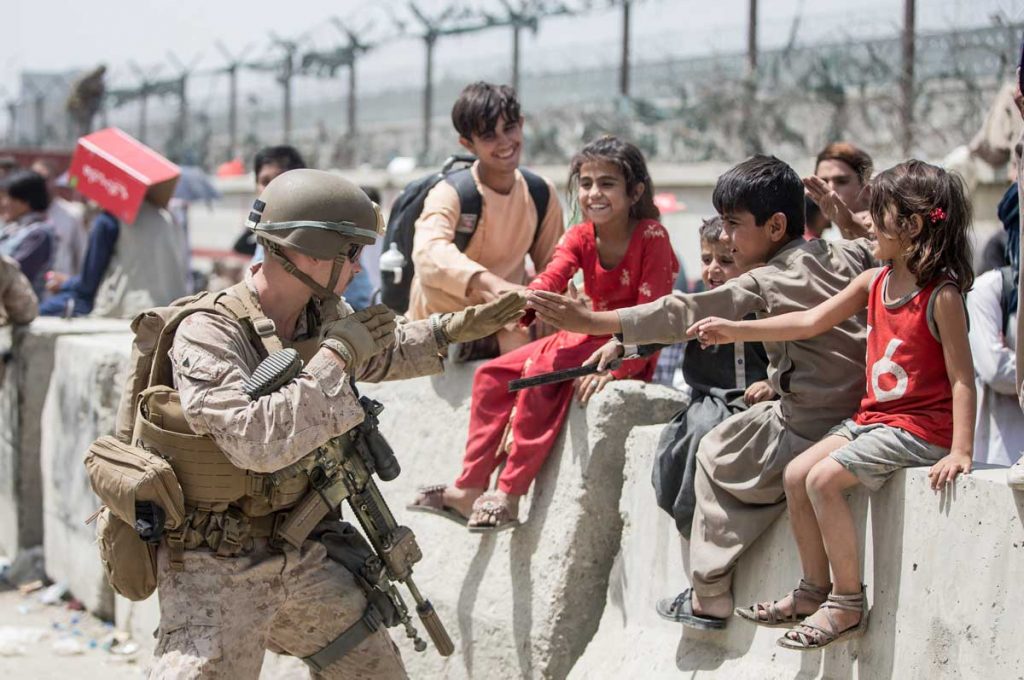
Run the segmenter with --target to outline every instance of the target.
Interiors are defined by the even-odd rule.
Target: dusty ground
[[[46,605],[39,601],[39,592],[25,595],[15,590],[2,590],[0,594],[0,678],[43,680],[138,680],[145,677],[145,668],[149,658],[149,650],[139,648],[130,641],[115,643],[113,627],[84,612],[70,610],[65,603]]]

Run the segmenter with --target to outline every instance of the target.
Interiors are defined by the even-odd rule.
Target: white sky
[[[170,76],[176,71],[167,58],[171,50],[186,64],[196,60],[199,70],[220,67],[225,61],[213,43],[220,39],[236,54],[245,50],[251,59],[271,57],[270,31],[288,39],[303,36],[303,44],[324,48],[339,44],[341,35],[327,20],[336,14],[357,28],[369,22],[371,39],[379,39],[395,33],[386,8],[400,17],[409,17],[406,0],[160,0],[102,0],[95,2],[4,0],[5,37],[0,46],[0,98],[6,99],[17,93],[17,75],[23,70],[52,71],[108,64],[110,86],[132,86],[137,79],[128,62],[135,61],[150,75]],[[682,54],[703,54],[740,50],[744,47],[747,0],[635,0],[633,24],[634,58],[641,61]],[[786,43],[796,15],[802,16],[797,38],[802,43],[893,34],[901,23],[903,0],[761,0],[760,42],[765,48]],[[619,10],[603,10],[584,17],[543,19],[538,35],[524,35],[523,71],[564,70],[573,66],[618,63]],[[493,70],[509,60],[511,39],[508,29],[496,29],[473,36],[441,39],[436,52],[437,78],[447,74],[470,75],[479,69]],[[424,58],[422,42],[408,39],[389,42],[366,55],[358,66],[362,92],[422,83]],[[918,28],[923,31],[988,24],[993,14],[1024,22],[1024,0],[918,0]],[[200,97],[215,96],[224,83],[222,78],[193,79]],[[247,73],[241,79],[242,91],[266,88],[271,81],[265,74]],[[299,78],[295,93],[299,99],[324,86],[310,78]],[[450,0],[418,0],[423,9],[436,11]],[[467,0],[472,4],[497,9],[498,0]]]

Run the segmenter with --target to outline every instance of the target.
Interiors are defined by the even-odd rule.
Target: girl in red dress
[[[620,368],[606,374],[588,376],[576,382],[550,384],[513,393],[508,392],[509,380],[578,366],[609,338],[559,331],[481,365],[474,378],[469,429],[462,473],[454,484],[422,488],[416,500],[408,509],[435,513],[468,525],[471,531],[484,533],[516,526],[519,503],[552,449],[575,393],[582,406],[611,379],[651,379],[658,355],[623,362]],[[567,230],[546,270],[531,283],[529,289],[576,293],[571,279],[582,270],[585,291],[595,310],[612,310],[652,301],[670,292],[679,267],[665,228],[657,222],[660,213],[653,201],[653,187],[642,153],[633,145],[609,135],[586,146],[571,162],[570,190],[575,187],[585,221]],[[502,461],[506,464],[497,480],[497,489],[488,492],[492,475]],[[522,322],[532,322],[532,310]]]
[[[787,505],[804,571],[799,586],[783,599],[736,610],[738,616],[761,626],[800,624],[777,641],[780,646],[801,651],[819,648],[866,630],[867,602],[861,579],[855,524],[843,492],[859,484],[876,491],[897,469],[928,465],[932,488],[938,490],[971,469],[976,394],[963,295],[973,284],[969,231],[971,210],[960,178],[921,161],[909,161],[883,172],[871,182],[871,215],[876,236],[875,257],[889,265],[862,273],[837,297],[810,310],[749,322],[733,322],[715,318],[704,319],[690,328],[704,344],[730,343],[738,340],[785,341],[813,337],[868,307],[866,391],[858,411],[788,465],[784,476]]]

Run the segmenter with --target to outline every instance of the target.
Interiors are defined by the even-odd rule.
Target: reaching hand
[[[952,484],[959,473],[968,474],[972,467],[972,457],[970,452],[958,451],[952,451],[930,468],[928,475],[931,481],[931,489],[939,490],[948,484]]]
[[[579,294],[574,284],[570,282],[568,288],[568,295],[564,296],[548,291],[534,290],[528,292],[527,299],[529,306],[536,311],[537,316],[543,321],[561,329],[581,333],[591,333],[591,316],[592,312]]]
[[[582,365],[585,366],[597,364],[599,371],[605,371],[612,362],[623,356],[624,349],[622,344],[613,338],[603,345],[584,361]]]
[[[356,368],[395,344],[395,330],[397,326],[394,312],[385,305],[378,304],[339,319],[331,321],[322,327],[322,340],[332,339],[341,342],[349,352]]]
[[[576,380],[576,388],[575,392],[581,406],[586,406],[592,396],[598,392],[602,391],[606,384],[614,380],[614,375],[610,372],[606,372],[601,374],[594,374],[581,377]]]
[[[708,317],[693,324],[687,331],[688,336],[695,335],[702,347],[706,347],[718,344],[728,344],[736,341],[736,330],[739,325],[735,322],[717,317]]]
[[[526,303],[524,297],[517,292],[512,291],[493,301],[468,307],[462,311],[445,316],[442,322],[443,330],[450,342],[467,342],[491,335],[509,323],[521,317]]]

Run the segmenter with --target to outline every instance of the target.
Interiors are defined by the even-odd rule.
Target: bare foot
[[[730,592],[715,596],[709,596],[701,597],[694,591],[691,596],[693,612],[700,615],[724,619],[732,615],[734,606],[733,598]]]
[[[480,495],[484,493],[485,489],[463,489],[450,485],[445,488],[443,495],[443,502],[445,506],[452,508],[465,517],[469,517],[472,512],[473,504]]]

